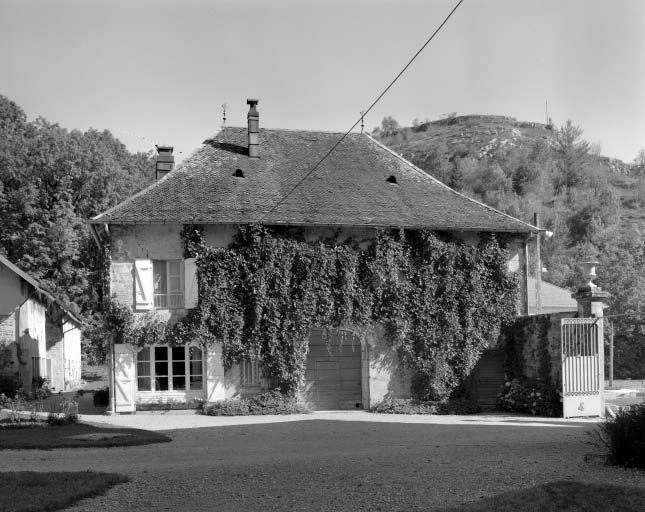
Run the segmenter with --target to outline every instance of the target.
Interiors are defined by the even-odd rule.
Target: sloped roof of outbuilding
[[[246,128],[229,127],[222,130],[165,177],[118,205],[92,219],[92,223],[121,224],[160,223],[302,225],[426,228],[436,230],[507,232],[537,232],[538,228],[456,192],[365,134],[349,134],[313,173],[307,175],[340,139],[341,133],[266,129],[260,129],[259,159],[248,157]]]
[[[1,254],[0,255],[0,263],[21,278],[31,286],[38,297],[42,301],[51,304],[55,304],[57,308],[71,320],[81,326],[84,325],[82,320],[71,311],[44,286],[34,278],[22,270]]]

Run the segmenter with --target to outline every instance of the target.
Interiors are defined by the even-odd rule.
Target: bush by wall
[[[105,407],[109,405],[109,389],[107,386],[94,392],[93,397],[93,403],[95,407]]]
[[[309,412],[307,408],[303,405],[298,403],[293,396],[288,396],[274,390],[248,398],[219,401],[204,407],[203,412],[205,415],[216,416],[237,416],[260,415],[279,415],[300,414]]]
[[[599,426],[598,434],[601,441],[609,451],[609,461],[613,464],[636,468],[645,469],[645,404],[638,404],[619,410],[615,418],[609,418]]]
[[[500,409],[505,411],[531,414],[536,416],[557,417],[562,416],[562,395],[560,391],[549,384],[545,384],[540,382],[522,382],[518,379],[514,379],[506,382],[497,399],[497,404]]]
[[[22,387],[22,383],[19,374],[12,376],[0,376],[0,394],[3,394],[10,398],[15,397],[18,390]]]
[[[386,399],[374,405],[369,412],[385,414],[407,414],[411,415],[416,414],[432,415],[451,414],[472,414],[481,411],[476,402],[466,399],[462,399],[443,401],[421,401],[414,399]]]

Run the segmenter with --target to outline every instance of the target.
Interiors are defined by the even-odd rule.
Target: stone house
[[[72,312],[51,295],[38,281],[24,272],[0,254],[0,376],[19,380],[23,387],[30,389],[35,379],[46,378],[50,389],[60,391],[72,389],[81,382],[81,320]]]
[[[308,241],[334,234],[369,242],[378,228],[428,229],[448,232],[475,244],[482,232],[509,233],[514,236],[508,268],[524,273],[526,243],[539,229],[456,192],[365,134],[350,134],[335,146],[343,134],[295,130],[260,129],[256,100],[249,100],[248,128],[225,127],[173,170],[170,147],[159,147],[157,182],[120,204],[90,220],[98,241],[110,245],[110,297],[132,307],[136,313],[151,311],[172,322],[182,318],[198,301],[194,259],[184,259],[180,237],[183,225],[202,224],[206,242],[215,247],[228,247],[240,225],[295,226],[302,228]],[[115,350],[116,363],[112,370],[117,412],[133,411],[139,403],[163,401],[190,402],[195,397],[209,402],[256,393],[267,387],[257,362],[248,361],[225,371],[221,358],[221,346],[217,343],[202,350],[199,346],[177,347],[155,346],[138,350],[117,343]],[[341,344],[341,336],[332,338],[330,355],[318,328],[311,335],[301,399],[316,409],[366,408],[388,396],[405,396],[410,386],[392,362],[392,353],[376,330],[365,340],[351,339]]]

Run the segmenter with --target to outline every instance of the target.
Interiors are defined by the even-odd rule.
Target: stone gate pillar
[[[598,261],[587,261],[582,263],[584,273],[589,282],[582,286],[572,296],[578,302],[578,318],[595,318],[596,331],[597,337],[597,346],[600,392],[600,404],[601,416],[604,412],[605,407],[603,394],[605,381],[604,358],[604,338],[603,311],[608,305],[610,294],[592,282],[596,277],[595,269],[598,264]]]
[[[578,302],[578,317],[585,318],[603,318],[603,311],[607,306],[610,294],[592,282],[597,277],[595,271],[598,261],[587,261],[582,263],[583,270],[589,281],[578,289],[572,296]]]

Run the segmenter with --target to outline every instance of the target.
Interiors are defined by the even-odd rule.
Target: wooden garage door
[[[322,329],[313,329],[309,341],[309,351],[306,364],[305,382],[300,391],[300,399],[314,410],[362,409],[361,376],[361,352],[360,341],[347,332],[343,338],[338,334],[330,334],[330,351],[327,346]]]

